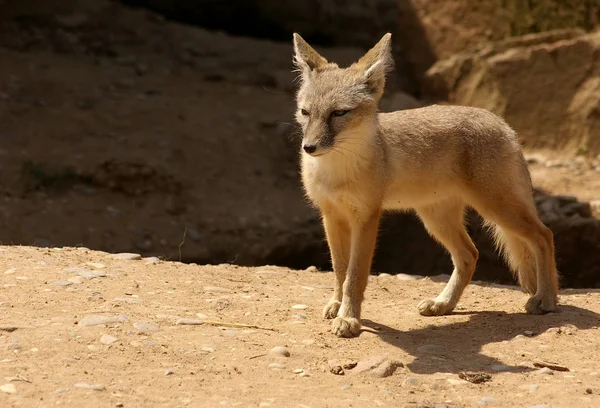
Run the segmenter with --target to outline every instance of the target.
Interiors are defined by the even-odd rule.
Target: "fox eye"
[[[308,116],[309,114],[309,112],[305,109],[301,109],[301,111],[300,111],[303,116]]]
[[[336,110],[332,112],[332,116],[339,117],[346,115],[351,110]]]

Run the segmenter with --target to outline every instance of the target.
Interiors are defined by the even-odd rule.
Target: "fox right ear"
[[[306,79],[312,71],[328,63],[329,62],[315,50],[298,34],[294,32],[293,37],[294,49],[295,53],[294,60],[296,67],[300,70],[302,77]]]

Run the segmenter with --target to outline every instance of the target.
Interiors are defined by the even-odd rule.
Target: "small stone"
[[[342,386],[341,389],[342,390],[348,390],[352,388],[352,386],[348,384],[346,384]]]
[[[277,347],[273,347],[270,351],[271,354],[279,355],[285,357],[290,357],[290,353],[288,349],[282,346],[275,346]]]
[[[119,339],[113,336],[106,334],[105,334],[101,336],[100,341],[102,344],[109,345],[119,341]]]
[[[479,400],[478,403],[479,405],[483,406],[492,405],[498,403],[498,402],[495,398],[486,396],[485,396]]]
[[[383,378],[393,375],[397,368],[405,366],[401,362],[394,360],[382,355],[376,355],[364,360],[359,361],[356,366],[352,371],[353,374],[357,374],[367,373],[376,377]]]
[[[90,384],[82,382],[79,382],[74,385],[77,388],[87,389],[97,391],[101,391],[105,390],[105,387],[103,385],[97,384]]]
[[[593,394],[593,390],[590,388],[586,388],[585,392],[588,394]]]
[[[528,337],[532,337],[534,334],[534,332],[529,330],[525,330],[523,334]]]
[[[106,267],[105,264],[101,263],[93,262],[87,262],[86,265],[91,266],[97,269],[102,269]]]
[[[199,319],[187,318],[181,318],[177,320],[175,324],[178,325],[200,325],[204,324],[204,321]]]
[[[303,372],[299,374],[299,376],[304,378],[305,377],[310,377],[310,374],[306,372]]]
[[[297,369],[293,370],[293,373],[298,374],[300,374],[304,372],[304,370],[302,369]]]
[[[274,362],[274,363],[269,364],[269,369],[284,369],[285,367],[285,365],[283,364]]]
[[[416,377],[405,377],[407,378],[403,381],[402,386],[412,385],[416,385],[420,382],[418,378]]]
[[[401,273],[397,274],[396,273],[396,278],[403,281],[416,280],[423,279],[423,276],[417,275],[412,275]]]
[[[166,370],[165,371],[165,376],[173,375],[174,373],[174,371],[172,370],[168,369]]]
[[[75,283],[68,281],[57,281],[53,283],[53,285],[58,286],[63,286],[63,287],[72,285]]]
[[[299,310],[304,310],[308,308],[308,306],[303,304],[296,304],[292,306],[292,309]]]
[[[532,372],[533,374],[542,375],[553,375],[554,373],[551,369],[547,367],[544,367],[540,369]]]
[[[145,322],[136,322],[132,324],[138,331],[143,332],[156,332],[160,330],[160,328],[159,327],[149,323]]]
[[[78,325],[84,327],[98,325],[112,324],[126,321],[129,319],[125,316],[121,315],[114,316],[108,315],[86,315],[79,321]]]
[[[76,275],[89,280],[102,277],[106,277],[107,275],[106,274],[93,271],[89,270],[80,270],[76,272]]]
[[[155,257],[146,257],[148,258],[144,258],[145,263],[149,265],[155,265],[160,263],[161,262],[159,258]]]
[[[16,387],[12,384],[8,383],[6,384],[0,385],[0,391],[4,392],[5,393],[13,394],[16,393]]]
[[[319,271],[318,270],[316,266],[310,266],[304,270],[307,272],[315,273]]]
[[[378,277],[381,278],[391,278],[392,276],[391,274],[385,273],[382,273],[378,274]]]
[[[116,254],[109,254],[108,257],[112,259],[119,260],[129,261],[134,260],[141,260],[142,258],[140,254],[132,253],[118,253]]]

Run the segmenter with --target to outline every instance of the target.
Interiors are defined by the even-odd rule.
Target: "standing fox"
[[[384,210],[415,210],[430,234],[446,248],[451,256],[454,268],[449,282],[436,298],[421,301],[418,308],[421,315],[444,315],[453,310],[473,275],[479,253],[465,229],[463,217],[466,205],[473,207],[493,230],[495,241],[524,290],[531,295],[524,307],[528,314],[544,314],[557,308],[558,276],[555,264],[553,234],[539,219],[533,199],[531,179],[516,134],[503,119],[484,109],[455,106],[434,106],[388,113],[378,113],[378,103],[383,93],[387,72],[392,68],[391,37],[388,33],[358,61],[345,69],[327,61],[298,34],[294,34],[295,64],[300,74],[301,85],[298,91],[296,119],[303,129],[302,178],[307,195],[321,212],[335,275],[334,294],[323,310],[324,318],[333,319],[332,330],[339,337],[349,337],[359,333],[361,308],[376,242],[380,217]]]

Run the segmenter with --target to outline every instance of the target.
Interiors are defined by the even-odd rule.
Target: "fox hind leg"
[[[465,205],[460,199],[450,199],[417,209],[417,213],[430,234],[447,249],[451,256],[454,267],[451,277],[441,293],[435,299],[425,299],[419,303],[418,308],[421,315],[427,316],[448,314],[455,308],[465,288],[469,283],[473,275],[478,258],[478,251],[466,231],[464,224],[464,211]]]

